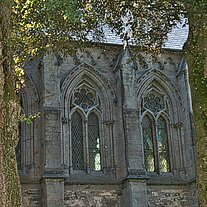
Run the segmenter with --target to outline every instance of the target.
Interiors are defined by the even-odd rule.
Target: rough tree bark
[[[202,3],[196,2],[195,5],[186,5],[188,16],[190,29],[189,38],[185,46],[184,50],[188,61],[189,69],[189,75],[191,88],[193,108],[195,124],[196,138],[196,161],[197,181],[199,204],[202,207],[207,206],[207,143],[207,79],[205,75],[207,65],[207,17],[205,7]]]
[[[11,24],[11,19],[12,1],[10,0],[0,1],[0,207],[21,207],[21,200],[20,185],[17,168],[15,152],[15,148],[18,141],[18,132],[19,108],[18,99],[16,95],[15,88],[15,79],[14,68],[11,63],[12,62],[8,40],[10,38],[12,25]]]
[[[0,206],[4,206],[4,205],[6,202],[6,195],[5,178],[3,166],[3,148],[1,139],[3,127],[3,118],[2,114],[3,102],[3,93],[4,81],[3,66],[3,62],[2,45],[2,41],[1,43],[2,37],[2,33],[0,30],[0,131],[1,129],[0,134],[0,199]]]

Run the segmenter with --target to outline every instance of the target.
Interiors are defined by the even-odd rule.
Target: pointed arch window
[[[95,171],[102,171],[101,152],[101,142],[100,135],[101,137],[100,128],[100,123],[101,112],[100,108],[101,106],[98,95],[97,95],[95,90],[91,87],[87,85],[83,84],[74,90],[73,94],[71,98],[71,147],[72,155],[70,159],[71,161],[73,171],[84,171],[88,172]]]
[[[156,91],[152,90],[143,98],[143,104],[142,111],[143,111],[142,126],[143,141],[144,149],[144,159],[146,171],[151,172],[156,172],[159,174],[163,172],[171,172],[170,166],[169,145],[169,139],[168,118],[167,111],[165,101],[165,97],[161,94],[157,93]]]

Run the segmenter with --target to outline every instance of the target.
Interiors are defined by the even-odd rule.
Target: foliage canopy
[[[132,41],[139,44],[139,46],[150,47],[160,47],[169,31],[176,22],[180,20],[182,14],[185,13],[183,6],[179,1],[170,0],[161,0],[155,1],[151,0],[147,1],[143,0],[137,1],[127,1],[117,0],[113,1],[107,0],[14,0],[13,13],[13,39],[14,51],[20,52],[23,59],[27,58],[47,49],[58,50],[68,50],[69,42],[76,40],[86,41],[89,34],[99,40],[103,35],[104,26],[107,25],[123,39],[127,39],[131,37]]]

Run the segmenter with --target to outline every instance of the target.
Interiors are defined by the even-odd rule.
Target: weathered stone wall
[[[195,187],[193,191],[190,190],[190,186],[182,186],[176,185],[178,186],[168,185],[162,185],[160,186],[148,186],[147,194],[148,198],[148,206],[151,207],[196,207],[198,206],[196,202],[195,195]]]
[[[115,185],[66,185],[65,188],[64,198],[65,202],[65,207],[120,207],[121,186]]]
[[[191,107],[187,74],[187,70],[180,53],[167,51],[157,56],[141,52],[134,56],[130,51],[122,51],[121,47],[111,47],[102,48],[88,48],[78,51],[74,57],[62,57],[58,55],[50,55],[26,65],[27,78],[26,87],[22,93],[27,94],[23,98],[26,103],[23,107],[27,109],[29,113],[41,112],[41,118],[37,120],[29,127],[22,128],[22,154],[24,158],[22,174],[28,177],[27,183],[22,184],[23,206],[28,207],[143,207],[163,206],[176,207],[196,207],[195,187],[187,184],[195,178],[194,148],[192,146],[194,142],[191,118]],[[87,170],[87,175],[83,173],[73,172],[71,160],[70,135],[70,99],[73,89],[81,83],[90,83],[99,94],[102,105],[102,138],[105,142],[102,147],[103,163],[103,172],[97,176]],[[157,180],[162,176],[155,173],[155,183],[150,173],[146,172],[143,155],[142,120],[142,99],[150,88],[157,89],[168,98],[168,108],[170,120],[169,126],[171,135],[169,140],[171,172],[170,176],[166,175],[167,184]],[[34,184],[33,179],[41,180],[41,184]],[[175,177],[179,178],[177,183],[171,182]]]
[[[65,185],[64,198],[64,206],[67,207],[121,207],[122,205],[121,201],[122,195],[122,185],[91,185]],[[148,207],[197,207],[196,199],[195,185],[188,186],[172,185],[148,185],[147,188],[147,193]],[[41,186],[38,184],[22,184],[22,191],[23,207],[42,207],[42,197]]]
[[[41,203],[42,197],[41,188],[40,184],[22,184],[21,187],[22,195],[22,199],[23,207],[41,207]]]

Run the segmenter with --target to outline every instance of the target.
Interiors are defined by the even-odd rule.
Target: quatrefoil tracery
[[[82,86],[74,91],[73,95],[72,102],[74,105],[79,107],[85,111],[87,111],[94,107],[98,105],[96,92],[86,86]]]

